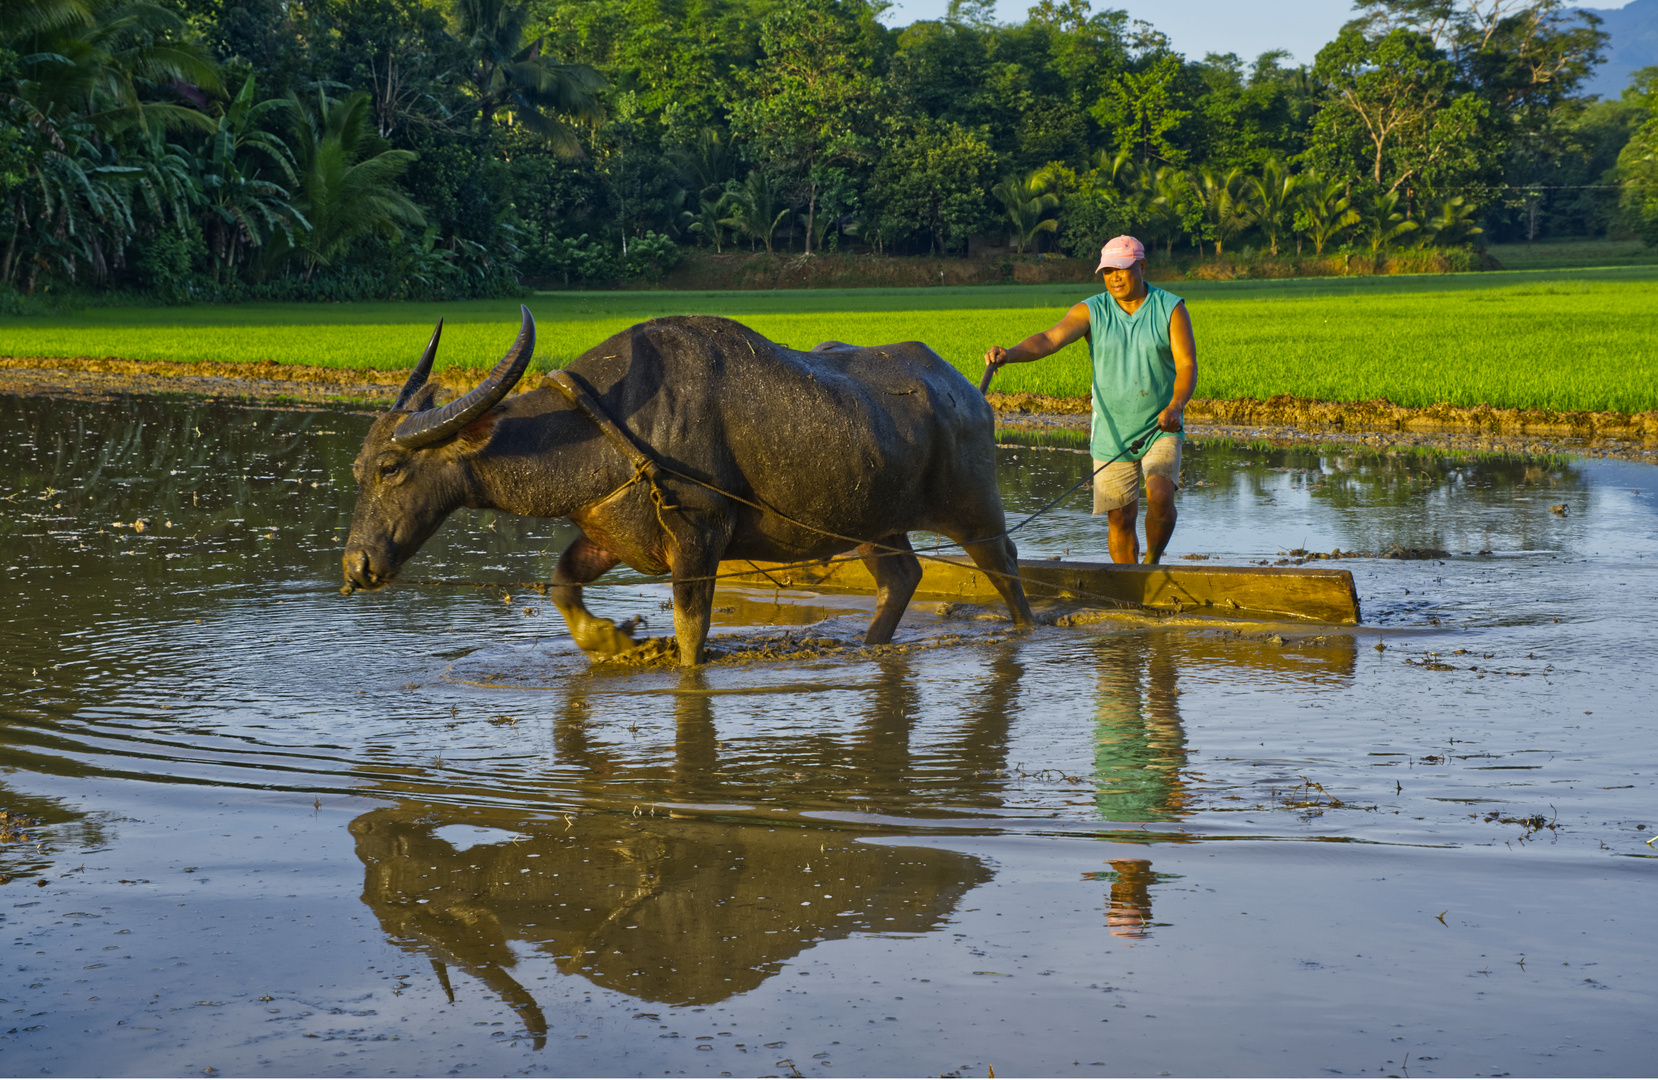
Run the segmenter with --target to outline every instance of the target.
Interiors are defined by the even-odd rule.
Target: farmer
[[[1031,336],[1009,350],[993,345],[984,356],[987,368],[1039,360],[1082,338],[1088,339],[1092,365],[1091,454],[1094,460],[1093,514],[1107,513],[1109,552],[1114,563],[1139,561],[1137,526],[1139,490],[1143,481],[1147,498],[1145,563],[1157,564],[1169,542],[1178,517],[1173,497],[1179,486],[1184,410],[1197,384],[1195,346],[1188,314],[1182,299],[1144,281],[1144,245],[1127,235],[1111,239],[1102,249],[1099,267],[1106,291],[1077,304],[1051,329]]]

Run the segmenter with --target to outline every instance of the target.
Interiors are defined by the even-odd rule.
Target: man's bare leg
[[[1134,563],[1138,561],[1139,545],[1137,531],[1138,499],[1121,507],[1108,511],[1108,545],[1113,563]]]
[[[1165,477],[1154,475],[1146,478],[1147,511],[1145,525],[1147,549],[1145,563],[1157,565],[1171,538],[1178,516],[1175,500],[1176,486]]]

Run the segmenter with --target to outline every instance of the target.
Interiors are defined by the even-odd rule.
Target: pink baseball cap
[[[1132,236],[1122,235],[1109,240],[1101,250],[1100,262],[1096,269],[1096,273],[1107,268],[1125,269],[1145,258],[1145,249],[1142,243]]]

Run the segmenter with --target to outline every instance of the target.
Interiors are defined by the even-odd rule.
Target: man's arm
[[[1090,328],[1090,315],[1086,303],[1078,303],[1069,310],[1063,319],[1048,330],[1031,336],[1009,350],[993,345],[986,353],[984,359],[987,367],[998,367],[1006,363],[1031,362],[1045,357],[1086,336]]]
[[[1184,302],[1175,306],[1169,328],[1171,348],[1176,369],[1176,376],[1171,403],[1159,415],[1158,426],[1165,431],[1179,431],[1183,425],[1183,412],[1195,392],[1197,376],[1196,347],[1190,320]]]

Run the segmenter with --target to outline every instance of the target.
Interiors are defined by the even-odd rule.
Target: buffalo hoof
[[[590,615],[571,627],[572,636],[578,646],[589,656],[610,657],[631,652],[640,646],[630,633],[636,624],[636,620],[629,620],[620,626],[610,620]]]

